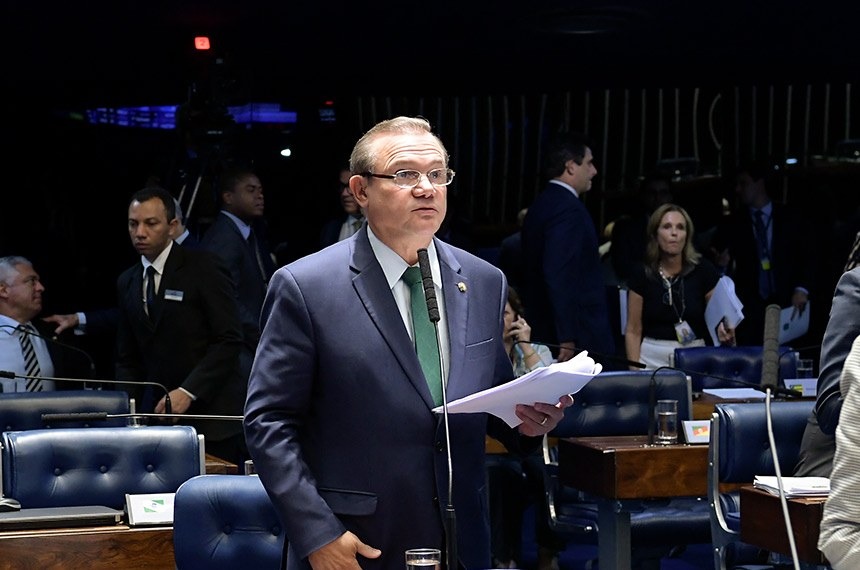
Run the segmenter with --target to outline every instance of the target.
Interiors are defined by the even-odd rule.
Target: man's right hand
[[[78,314],[74,313],[72,314],[61,315],[57,314],[48,316],[43,318],[43,321],[58,325],[54,331],[54,333],[58,335],[65,330],[75,328],[79,323]]]
[[[348,531],[335,540],[327,544],[309,555],[308,560],[314,570],[328,570],[351,569],[360,570],[360,566],[355,555],[360,555],[366,558],[378,558],[381,554],[381,550],[372,547],[363,543],[356,535]]]

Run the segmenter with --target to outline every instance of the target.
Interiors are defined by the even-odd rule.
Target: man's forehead
[[[444,155],[441,145],[433,135],[428,134],[408,134],[394,135],[380,140],[377,144],[377,152],[378,160],[383,164],[387,165],[416,160],[423,161],[434,160],[444,162]]]

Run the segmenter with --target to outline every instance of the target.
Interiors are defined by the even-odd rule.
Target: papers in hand
[[[515,405],[520,404],[532,405],[538,402],[555,404],[562,395],[576,393],[602,370],[602,366],[588,356],[584,350],[568,361],[554,363],[546,367],[539,368],[505,384],[476,393],[448,403],[448,413],[476,413],[483,412],[490,413],[504,420],[511,428],[522,423],[515,413]],[[443,413],[442,405],[432,409],[437,413]]]
[[[779,336],[778,340],[779,344],[784,344],[806,333],[809,327],[810,313],[810,303],[808,300],[802,312],[792,305],[780,311]]]
[[[825,496],[829,495],[830,487],[830,483],[829,478],[823,477],[782,477],[783,489],[786,497]],[[779,495],[777,478],[774,476],[759,476],[757,475],[754,480],[754,487],[764,490],[775,495]]]
[[[727,328],[736,329],[744,317],[742,310],[743,305],[735,292],[734,282],[728,276],[721,276],[705,309],[705,319],[715,347],[721,344],[718,337],[717,330],[719,323],[724,321]]]

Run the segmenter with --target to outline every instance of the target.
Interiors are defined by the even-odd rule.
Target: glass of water
[[[663,445],[674,444],[678,442],[678,400],[658,400],[656,408],[657,426],[656,443]]]
[[[441,570],[441,550],[429,548],[418,548],[416,549],[410,549],[405,552],[406,570]]]

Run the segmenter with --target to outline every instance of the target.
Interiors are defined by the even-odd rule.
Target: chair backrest
[[[111,418],[99,422],[75,421],[48,424],[42,420],[42,414],[51,413],[68,413],[105,412],[109,414],[128,414],[130,410],[129,397],[127,392],[120,390],[62,390],[60,391],[5,393],[0,393],[0,431],[16,431],[51,428],[78,427],[119,427],[127,424],[128,418]]]
[[[203,446],[193,426],[167,426],[64,428],[2,432],[2,491],[4,496],[17,499],[23,508],[99,505],[120,509],[125,506],[125,494],[172,493],[189,478],[204,473],[205,466]]]
[[[665,369],[657,371],[614,371],[599,373],[574,396],[574,404],[565,410],[565,417],[550,435],[557,437],[573,437],[635,435],[647,434],[651,415],[650,407],[652,378],[654,382],[655,399],[678,399],[678,421],[692,419],[692,404],[689,383],[684,373],[674,370]]]
[[[761,380],[763,346],[739,346],[735,347],[721,346],[706,346],[702,347],[676,348],[674,354],[674,365],[688,373],[692,380],[692,389],[695,394],[707,388],[738,388],[751,383],[758,385]],[[779,380],[796,377],[798,353],[788,346],[779,346]]]
[[[738,486],[752,483],[756,475],[775,475],[775,464],[769,437],[765,402],[717,404],[712,415],[709,448],[708,494],[710,509],[712,543],[714,547],[715,568],[724,570],[727,566],[727,557],[734,557],[734,563],[742,563],[743,550],[746,546],[739,542],[740,504]],[[814,401],[771,401],[771,416],[776,452],[782,476],[790,476],[797,462],[801,442],[808,418],[814,406]],[[730,544],[736,549],[731,553],[727,552]],[[728,485],[722,493],[720,485]]]
[[[175,495],[173,529],[176,570],[229,570],[245,567],[263,570],[279,568],[285,541],[285,532],[276,512],[259,478],[253,475],[200,475],[190,479],[180,486]]]

